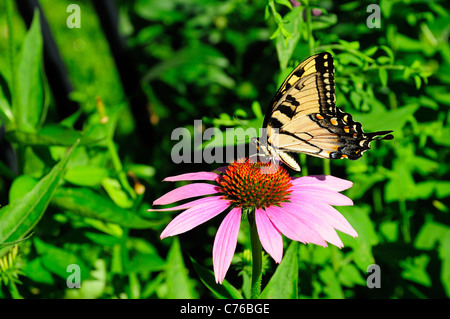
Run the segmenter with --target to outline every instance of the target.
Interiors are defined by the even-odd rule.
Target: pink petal
[[[156,212],[169,211],[173,211],[185,209],[204,203],[212,201],[215,201],[221,198],[221,196],[209,196],[211,197],[206,197],[195,200],[178,206],[168,208],[160,209],[148,209],[147,212]]]
[[[169,236],[173,236],[188,231],[214,217],[222,212],[229,207],[230,203],[228,200],[221,199],[217,199],[216,201],[204,203],[190,208],[185,211],[174,218],[166,227],[160,235],[161,239]]]
[[[358,235],[356,231],[341,213],[333,207],[328,205],[317,205],[316,209],[321,211],[320,212],[325,215],[327,219],[334,228],[353,237],[358,237]]]
[[[190,184],[179,187],[167,193],[159,198],[153,202],[153,205],[163,205],[170,204],[177,201],[189,198],[219,193],[220,189],[218,186],[212,184],[202,183],[193,183],[195,184]]]
[[[357,232],[354,229],[342,214],[333,207],[327,204],[319,202],[312,202],[304,199],[292,197],[290,200],[294,203],[308,208],[312,212],[317,215],[321,216],[334,228],[351,236],[356,237],[358,236]]]
[[[222,222],[216,234],[213,247],[213,264],[216,283],[222,283],[229,268],[236,248],[241,218],[241,208],[233,208],[226,216]]]
[[[353,183],[350,181],[339,178],[329,175],[312,175],[308,176],[305,176],[297,178],[295,177],[292,178],[292,184],[296,186],[317,186],[327,188],[336,191],[342,191],[352,187]]]
[[[312,201],[319,201],[324,202],[331,205],[342,206],[352,206],[353,202],[350,198],[333,190],[327,189],[322,187],[312,186],[294,186],[290,189],[292,190],[292,194],[291,198],[295,197],[308,199]]]
[[[293,240],[299,241],[303,243],[312,243],[326,247],[327,245],[323,238],[313,229],[301,221],[294,215],[289,211],[276,206],[272,206],[265,209],[268,217],[279,230],[287,237]]]
[[[273,224],[269,218],[264,210],[260,209],[256,209],[255,214],[255,219],[258,233],[261,244],[264,249],[277,263],[281,262],[283,254],[283,242],[282,237],[280,232]]]
[[[320,215],[315,213],[315,211],[311,211],[303,205],[298,205],[291,203],[283,203],[283,208],[291,213],[294,217],[310,227],[314,231],[326,241],[338,247],[343,247],[343,244],[333,227]]]
[[[210,172],[197,172],[195,173],[189,173],[168,177],[163,180],[164,181],[184,181],[201,180],[214,181],[220,176],[216,173]]]

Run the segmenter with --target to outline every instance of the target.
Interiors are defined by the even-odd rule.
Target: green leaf
[[[14,116],[11,109],[9,91],[8,85],[2,74],[0,72],[0,118],[2,118],[5,122],[5,124],[9,124],[14,122]]]
[[[319,276],[321,280],[324,284],[323,290],[326,295],[330,298],[336,299],[340,299],[344,298],[344,294],[342,289],[341,284],[337,277],[336,273],[333,268],[327,265],[324,269],[320,270],[319,275]]]
[[[443,127],[445,128],[440,128],[431,133],[431,137],[436,144],[445,146],[450,147],[450,139],[447,137],[450,136],[450,127]],[[438,125],[441,126],[441,124]]]
[[[77,144],[75,144],[66,155],[45,177],[41,179],[31,191],[21,198],[16,200],[0,209],[0,243],[10,242],[24,237],[34,228],[45,212],[48,205],[53,195],[64,172],[64,170]]]
[[[404,260],[399,261],[399,265],[403,270],[401,274],[403,278],[420,284],[427,287],[431,287],[431,280],[426,270],[427,267],[430,260],[429,256],[425,254],[421,254],[421,255],[413,257],[408,257]]]
[[[395,55],[391,48],[385,45],[381,45],[380,48],[381,49],[383,49],[389,57],[389,62],[390,64],[394,64],[395,59]]]
[[[393,44],[394,48],[399,50],[402,51],[408,52],[417,51],[422,51],[423,47],[422,43],[419,41],[406,36],[400,33],[396,33],[394,38],[394,42]]]
[[[425,176],[426,176],[431,173],[436,171],[439,167],[439,163],[435,161],[431,160],[427,158],[415,155],[410,158],[410,163],[415,167],[418,172]]]
[[[111,235],[98,232],[91,232],[85,231],[83,235],[91,241],[97,245],[104,247],[112,247],[115,245],[122,245],[124,244],[124,240],[123,238],[119,238]],[[123,234],[119,234],[119,236],[121,235]]]
[[[104,178],[109,175],[109,170],[103,167],[96,166],[90,165],[78,165],[70,168],[66,171],[64,178],[67,181],[73,184],[81,186],[99,186]]]
[[[13,143],[18,143],[22,145],[39,146],[71,146],[80,138],[80,145],[83,145],[98,142],[100,139],[92,139],[84,136],[79,132],[74,129],[57,124],[51,124],[44,127],[36,133],[27,132],[19,130],[13,130],[6,133],[6,139]]]
[[[439,198],[443,198],[448,197],[450,196],[450,181],[436,181],[434,185],[435,187],[436,192],[436,196]]]
[[[414,246],[418,249],[426,250],[430,250],[434,249],[436,245],[440,243],[442,239],[450,235],[450,227],[434,221],[432,220],[427,220],[421,228],[415,239]]]
[[[131,259],[125,266],[124,270],[121,274],[125,274],[133,272],[146,272],[144,271],[150,272],[159,271],[163,270],[166,264],[164,260],[155,253],[150,254],[139,254]]]
[[[378,70],[379,75],[381,83],[383,87],[386,87],[388,82],[388,73],[386,69],[381,67]]]
[[[26,175],[21,175],[14,180],[11,186],[9,193],[9,202],[13,202],[18,199],[24,196],[34,188],[34,187],[38,182],[37,180],[30,176]]]
[[[298,293],[298,242],[292,241],[282,261],[260,296],[260,299],[297,299]]]
[[[420,76],[416,75],[413,76],[417,91],[418,90],[422,87],[421,86],[422,82]]]
[[[48,285],[52,285],[54,284],[54,280],[52,274],[51,276],[51,272],[46,269],[43,265],[40,257],[39,257],[27,262],[24,268],[22,269],[26,277],[34,282],[47,284]]]
[[[156,171],[154,167],[143,164],[139,164],[131,163],[126,165],[126,171],[130,171],[133,172],[136,177],[145,179],[149,179],[153,177],[155,175]]]
[[[349,42],[342,39],[339,39],[338,41],[345,49],[349,51],[354,50],[359,50],[360,48],[360,43],[357,41],[355,41]]]
[[[433,86],[427,86],[425,90],[428,95],[432,97],[436,101],[445,105],[449,106],[450,104],[450,94],[448,91],[448,87],[440,85],[435,85]]]
[[[284,25],[279,26],[280,30],[284,32],[277,33],[276,44],[276,48],[281,69],[282,70],[286,69],[289,61],[295,49],[300,38],[299,27],[302,21],[302,17],[301,13],[304,9],[300,6],[295,8],[284,17],[283,21],[289,21],[285,23],[283,28],[280,27]],[[289,33],[290,37],[286,38]]]
[[[167,259],[167,265],[165,273],[166,275],[167,293],[166,298],[173,299],[193,299],[197,297],[197,294],[193,288],[193,286],[189,276],[188,275],[188,270],[185,266],[178,238],[174,238],[173,242],[168,254]]]
[[[394,110],[387,110],[384,108],[377,109],[369,113],[365,113],[351,112],[355,120],[364,123],[364,127],[366,131],[389,130],[393,130],[395,135],[395,132],[401,130],[408,121],[411,121],[415,112],[419,109],[419,105],[414,103]]]
[[[288,8],[292,10],[293,9],[292,5],[289,0],[275,0],[275,3],[277,3],[281,5],[287,6]]]
[[[322,15],[318,17],[314,18],[316,19],[312,21],[312,29],[315,30],[325,29],[337,24],[338,20],[337,15],[335,14],[329,14],[327,15]]]
[[[389,57],[385,56],[381,56],[377,58],[376,61],[379,65],[385,65],[391,63],[391,59]]]
[[[134,9],[137,14],[141,17],[148,20],[162,20],[166,24],[173,23],[177,21],[181,21],[187,18],[183,10],[177,10],[176,8],[177,2],[173,1],[144,0],[138,0],[134,5]]]
[[[45,269],[55,274],[64,279],[65,279],[71,274],[67,270],[67,266],[74,264],[78,265],[80,268],[80,276],[82,280],[89,278],[89,270],[85,264],[76,254],[63,249],[44,242],[38,238],[36,236],[33,240],[37,252],[40,256],[40,260]]]
[[[222,299],[243,299],[243,297],[239,291],[226,280],[224,280],[222,285],[216,283],[214,273],[210,270],[202,266],[198,263],[191,257],[190,258],[195,270],[203,283],[217,298]]]
[[[101,297],[105,290],[106,285],[107,273],[106,264],[105,260],[101,259],[97,259],[95,262],[95,269],[91,270],[90,273],[91,276],[88,278],[83,280],[79,289],[67,289],[64,298],[67,299],[96,299]]]
[[[34,178],[39,180],[49,172],[49,167],[56,165],[58,161],[64,157],[64,153],[59,158],[53,159],[50,153],[49,149],[37,147],[25,147],[24,154],[23,174]],[[71,162],[77,151],[75,150],[71,160]],[[64,151],[67,149],[64,147]]]
[[[43,110],[44,97],[42,74],[42,60],[43,44],[40,24],[39,11],[36,9],[31,26],[26,36],[21,49],[20,58],[18,68],[19,91],[20,95],[12,98],[20,98],[20,103],[14,104],[19,108],[14,110],[15,115],[18,127],[26,131],[35,131],[41,121]]]
[[[344,234],[340,235],[345,247],[352,247],[355,263],[361,271],[366,272],[367,268],[367,265],[375,263],[375,260],[372,251],[372,247],[377,245],[379,241],[374,225],[369,216],[371,209],[371,207],[367,205],[362,205],[358,206],[343,206],[338,208],[339,212],[344,216],[356,231],[358,235],[357,239]]]
[[[388,202],[392,202],[401,199],[401,200],[410,199],[416,199],[417,194],[415,190],[416,188],[416,184],[412,175],[412,171],[403,158],[401,158],[394,162],[393,169],[393,173],[391,177],[386,185],[385,190],[385,200]]]
[[[105,197],[100,195],[89,189],[85,188],[70,188],[64,187],[57,190],[54,195],[51,204],[61,209],[70,211],[75,214],[100,220],[106,222],[115,223],[125,227],[140,229],[153,228],[159,225],[162,221],[155,222],[146,220],[140,217],[136,212],[127,210],[117,206],[112,201]]]
[[[338,58],[340,63],[344,65],[348,65],[352,64],[358,66],[358,67],[362,67],[363,66],[363,62],[360,57],[350,53],[345,52],[340,54],[336,57]]]
[[[450,296],[450,233],[447,233],[441,240],[441,244],[438,251],[440,257],[442,261],[442,265],[441,280],[445,289],[447,296]]]
[[[107,177],[102,180],[102,185],[105,190],[117,206],[124,208],[131,208],[133,205],[133,201],[129,198],[127,194],[123,189],[119,181],[115,179]]]
[[[264,114],[262,112],[260,103],[256,100],[252,102],[251,108],[253,112],[257,119],[258,118],[263,118],[264,116]]]
[[[442,260],[441,273],[441,281],[445,289],[448,297],[450,294],[450,227],[435,221],[430,218],[428,218],[420,230],[415,240],[414,245],[417,249],[428,250],[435,250],[437,245],[438,247],[437,251],[440,259]],[[426,273],[426,265],[420,265],[420,262],[427,264],[429,260],[419,260],[419,264],[414,271],[419,272],[420,278],[423,284],[428,284],[429,280]],[[407,269],[407,276],[415,276],[416,274],[409,269]]]
[[[380,226],[380,232],[383,236],[387,242],[395,242],[398,240],[399,236],[399,229],[400,229],[398,221],[384,221]]]
[[[371,47],[370,47],[365,50],[363,50],[363,53],[367,56],[371,57],[373,55],[378,51],[379,47],[377,46],[373,46]]]
[[[223,71],[229,64],[228,60],[219,50],[207,45],[201,45],[197,43],[180,50],[170,58],[165,60],[151,68],[143,77],[143,81],[149,81],[160,78],[166,82],[177,87],[177,89],[181,89],[179,78],[181,74],[183,81],[188,83],[193,82],[200,86],[210,85],[213,83],[232,89],[235,85],[234,80]]]
[[[354,287],[355,283],[357,285],[366,285],[366,281],[362,276],[360,272],[357,267],[353,264],[352,263],[348,263],[343,265],[340,270],[338,276],[339,281],[344,285],[348,287]]]

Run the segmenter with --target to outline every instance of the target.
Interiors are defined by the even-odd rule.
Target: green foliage
[[[174,215],[168,212],[146,213],[154,200],[178,184],[160,182],[167,176],[200,170],[212,171],[221,164],[187,164],[177,166],[171,163],[172,130],[186,126],[192,133],[194,119],[202,119],[204,128],[261,128],[265,109],[277,88],[297,63],[315,52],[328,51],[334,55],[337,105],[363,124],[365,131],[394,130],[394,141],[378,141],[357,161],[335,161],[328,163],[313,157],[301,158],[309,174],[321,174],[330,167],[333,175],[350,180],[355,184],[345,194],[354,201],[354,206],[338,208],[358,233],[357,239],[339,233],[345,247],[341,249],[285,242],[285,254],[279,266],[268,257],[263,276],[262,298],[446,298],[450,296],[450,167],[450,112],[450,58],[448,12],[443,1],[379,1],[381,28],[368,28],[368,1],[269,1],[149,0],[119,1],[120,27],[139,73],[141,88],[147,97],[153,130],[151,151],[141,146],[135,119],[107,43],[90,2],[81,0],[81,29],[69,29],[65,25],[67,1],[42,1],[42,5],[74,89],[71,98],[79,104],[80,110],[61,120],[44,71],[43,42],[38,13],[27,30],[12,0],[0,3],[0,12],[7,18],[0,21],[0,39],[0,94],[0,140],[0,262],[0,297],[8,298],[249,298],[249,261],[244,257],[234,259],[223,285],[216,285],[212,271],[212,245],[218,224],[217,219],[176,239],[159,240],[159,234]],[[82,288],[73,290],[66,286],[67,264],[78,264],[81,269]],[[367,288],[367,266],[378,263],[381,270],[381,288]],[[236,140],[227,138],[204,142],[203,148],[248,142],[248,135]],[[248,228],[242,224],[236,254],[250,247]]]
[[[0,244],[5,245],[23,238],[31,231],[42,217],[63,174],[64,170],[76,144],[60,162],[44,177],[38,182],[35,186],[31,187],[29,180],[21,179],[19,182],[19,176],[15,181],[15,192],[19,192],[23,196],[17,196],[15,193],[10,204],[2,207],[0,210]]]
[[[294,241],[290,245],[282,261],[262,292],[259,298],[264,299],[296,299],[298,295],[298,243]]]
[[[224,280],[223,284],[216,284],[215,279],[214,273],[210,270],[203,267],[199,264],[193,259],[191,258],[192,263],[194,268],[202,282],[214,295],[217,299],[241,299],[243,298],[239,291],[228,282],[229,281]]]

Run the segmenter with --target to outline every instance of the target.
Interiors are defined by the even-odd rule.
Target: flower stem
[[[323,159],[323,165],[324,175],[331,175],[331,167],[330,160],[328,159]]]
[[[255,299],[259,298],[261,291],[262,269],[262,247],[259,238],[256,225],[255,218],[255,209],[252,209],[249,214],[250,231],[251,237],[252,259],[252,271],[251,294],[251,299]]]
[[[307,155],[303,153],[300,153],[300,156],[301,170],[302,168],[301,173],[302,176],[306,176],[308,175],[307,160]]]

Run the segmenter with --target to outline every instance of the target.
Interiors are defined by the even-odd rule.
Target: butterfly
[[[351,115],[337,108],[335,100],[334,65],[332,54],[324,52],[312,56],[300,63],[291,73],[282,84],[273,98],[265,116],[263,124],[264,133],[261,138],[251,141],[256,145],[259,157],[268,157],[273,160],[280,160],[294,170],[298,171],[302,170],[294,153],[303,153],[321,158],[334,159],[347,158],[351,160],[359,159],[366,150],[370,149],[370,144],[374,139],[393,139],[392,131],[379,131],[367,134],[363,131],[361,123],[354,121]],[[376,137],[386,135],[381,138]]]

